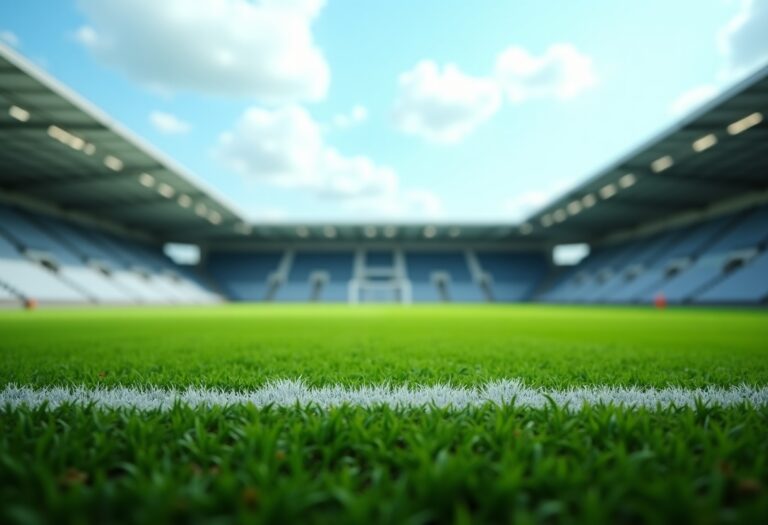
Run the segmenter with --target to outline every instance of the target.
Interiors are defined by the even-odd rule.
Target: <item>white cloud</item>
[[[325,144],[320,127],[304,108],[293,105],[274,109],[250,108],[241,117],[232,130],[221,134],[215,155],[235,172],[251,180],[259,180],[275,186],[309,192],[320,198],[335,199],[346,209],[364,209],[368,212],[390,215],[434,213],[439,207],[439,198],[400,187],[395,169],[377,164],[366,156],[346,156]]]
[[[341,113],[334,116],[332,122],[334,127],[341,129],[347,129],[361,124],[367,120],[368,112],[364,106],[360,105],[356,105],[347,113]]]
[[[509,219],[516,221],[522,221],[571,188],[575,185],[577,181],[566,179],[559,179],[544,189],[528,190],[505,200],[502,205],[504,212]]]
[[[349,201],[345,207],[350,210],[364,212],[367,216],[376,215],[391,218],[416,217],[421,218],[439,218],[443,213],[442,199],[433,191],[421,188],[414,188],[386,193],[367,198],[360,198]]]
[[[582,93],[597,84],[598,80],[591,58],[577,50],[571,43],[552,44],[542,56],[535,56],[521,47],[511,47],[502,52],[497,58],[495,70],[497,78],[511,102],[520,102],[537,98],[554,98],[562,100],[570,99]]]
[[[702,105],[709,100],[716,96],[719,92],[719,88],[712,84],[705,84],[693,88],[683,93],[673,101],[670,107],[670,113],[675,116],[681,116],[687,114],[694,109]]]
[[[491,79],[465,75],[455,66],[451,64],[446,65],[441,69],[435,62],[426,60],[420,62],[411,70],[401,74],[399,78],[399,94],[395,103],[394,116],[397,126],[406,133],[420,136],[432,142],[447,143],[458,142],[471,133],[479,125],[494,115],[500,106],[501,96],[497,84]]]
[[[532,213],[546,204],[552,196],[550,193],[538,190],[530,190],[522,193],[508,199],[502,205],[507,216],[514,220],[522,220]]]
[[[156,89],[167,91],[188,90],[222,95],[252,97],[269,102],[322,99],[326,94],[330,77],[328,65],[313,39],[311,25],[324,4],[321,0],[164,0],[79,0],[79,4],[91,23],[79,29],[75,37],[99,59],[122,70],[132,77]]]
[[[289,215],[284,209],[272,207],[256,207],[255,210],[249,213],[249,217],[252,221],[257,222],[269,223],[282,222],[286,221],[289,217]]]
[[[670,114],[677,116],[684,115],[717,95],[723,87],[758,66],[765,64],[768,60],[768,10],[768,0],[739,0],[737,14],[724,25],[717,35],[718,48],[725,61],[716,82],[697,86],[681,94],[670,106]]]
[[[20,41],[18,37],[14,32],[7,30],[0,30],[0,40],[13,47],[19,47]]]
[[[728,59],[728,67],[731,73],[738,74],[764,63],[768,60],[768,0],[741,0],[739,12],[727,23],[718,36],[718,42],[720,50]]]
[[[233,130],[225,132],[220,136],[217,155],[235,171],[242,175],[284,187],[303,187],[318,186],[322,184],[321,175],[315,168],[324,150],[323,140],[319,127],[303,108],[296,106],[289,106],[273,110],[258,108],[250,108],[242,115]]]
[[[191,125],[172,114],[159,111],[152,111],[149,116],[150,123],[159,131],[164,134],[184,134],[190,131]]]

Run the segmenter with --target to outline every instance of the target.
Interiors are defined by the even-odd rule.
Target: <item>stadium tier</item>
[[[766,244],[768,240],[768,206],[763,206],[717,218],[691,226],[672,230],[629,242],[605,247],[587,258],[554,286],[542,295],[543,300],[554,302],[618,303],[649,303],[659,296],[669,303],[729,303],[762,304],[768,297],[768,273],[763,272],[766,268]]]
[[[518,224],[265,224],[253,223],[212,189],[5,46],[0,47],[0,141],[0,304],[127,304],[237,301],[312,302],[445,302],[462,303],[539,301],[561,303],[649,304],[659,299],[671,304],[720,304],[765,305],[768,300],[768,124],[768,68],[760,71],[654,139],[559,197]],[[171,242],[198,246],[201,260],[194,268],[177,264],[163,254],[163,247]],[[575,266],[558,266],[552,256],[555,246],[578,243],[589,245],[591,254]]]
[[[219,300],[217,295],[208,290],[188,272],[167,259],[158,248],[73,223],[0,205],[0,300],[7,303],[34,302],[60,304],[100,303],[105,304],[174,303],[207,303]]]
[[[214,251],[207,254],[206,270],[221,290],[235,301],[322,302],[469,302],[518,301],[529,299],[532,292],[541,282],[551,266],[545,254],[522,254],[514,252],[438,249],[403,250],[398,248],[388,250],[377,247],[326,251],[294,249],[279,251]]]

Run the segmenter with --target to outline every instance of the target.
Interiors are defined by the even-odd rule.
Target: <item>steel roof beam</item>
[[[30,120],[29,122],[9,121],[0,122],[0,131],[6,130],[21,131],[27,130],[36,131],[47,131],[50,126],[56,126],[68,132],[98,132],[109,131],[106,127],[96,124],[97,125],[68,124],[61,122],[41,121]]]
[[[768,185],[768,181],[757,181],[738,177],[718,178],[708,178],[685,174],[677,173],[664,174],[664,173],[659,174],[649,172],[641,174],[640,184],[644,178],[648,178],[675,183],[676,182],[692,186],[714,190],[733,190],[756,191],[765,189]]]
[[[71,186],[76,185],[100,183],[109,180],[118,179],[122,180],[138,176],[143,173],[147,173],[152,174],[156,172],[165,170],[165,168],[159,165],[140,169],[133,168],[119,172],[115,172],[105,168],[97,173],[58,176],[52,179],[42,178],[35,176],[29,178],[21,177],[16,177],[9,181],[2,181],[0,178],[0,186],[11,191],[23,191],[32,189],[44,185],[46,189]]]
[[[108,201],[100,200],[98,204],[86,204],[82,205],[78,204],[78,208],[87,212],[112,211],[128,208],[145,207],[153,207],[161,204],[166,205],[171,205],[177,208],[180,207],[177,203],[175,198],[168,199],[152,191],[148,197],[137,198],[129,201]],[[196,191],[194,192],[184,193],[192,198],[204,196],[202,192]],[[191,209],[190,210],[190,215],[197,217]]]

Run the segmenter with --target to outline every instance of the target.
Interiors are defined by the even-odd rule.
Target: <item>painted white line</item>
[[[721,406],[745,405],[755,407],[768,405],[768,386],[754,387],[746,385],[689,389],[679,387],[651,388],[604,386],[588,386],[557,390],[547,390],[527,386],[518,379],[493,381],[477,387],[465,387],[446,385],[420,386],[401,386],[379,385],[351,387],[337,385],[312,388],[299,380],[276,380],[252,391],[233,391],[192,387],[180,390],[148,387],[115,387],[111,388],[61,387],[36,388],[27,386],[7,385],[0,393],[0,407],[55,407],[65,404],[84,406],[91,405],[107,409],[126,408],[142,410],[167,410],[177,404],[193,407],[205,407],[235,405],[276,406],[314,406],[325,408],[346,405],[368,407],[384,405],[392,407],[407,408],[449,407],[457,409],[491,404],[538,408],[552,404],[574,410],[586,405],[611,405],[633,408],[655,409],[672,407]]]

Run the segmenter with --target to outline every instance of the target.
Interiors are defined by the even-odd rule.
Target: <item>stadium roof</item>
[[[333,240],[406,240],[427,238],[493,240],[520,236],[510,224],[463,225],[459,226],[416,224],[326,224],[288,223],[253,225],[247,223],[244,214],[191,174],[6,46],[0,43],[0,136],[3,146],[0,150],[0,188],[8,195],[43,201],[63,211],[84,215],[167,240],[201,242],[250,238],[270,241]]]
[[[572,189],[528,218],[521,228],[534,236],[544,236],[561,240],[590,240],[651,222],[658,222],[686,212],[703,210],[717,203],[768,190],[768,67],[765,67],[647,143],[612,164],[584,183]]]
[[[721,200],[766,190],[768,183],[768,67],[749,78],[658,137],[634,151],[532,215],[522,224],[343,224],[314,223],[248,224],[243,214],[211,188],[4,45],[0,43],[0,109],[0,180],[3,194],[41,201],[65,211],[84,215],[164,240],[202,242],[250,240],[281,241],[349,241],[434,239],[438,241],[494,241],[561,242],[593,240],[636,226],[691,210],[699,210]]]
[[[124,227],[160,236],[211,236],[221,232],[245,231],[243,215],[223,198],[172,161],[43,72],[8,47],[0,44],[0,139],[0,187],[6,192],[46,202],[64,210],[92,216]]]

